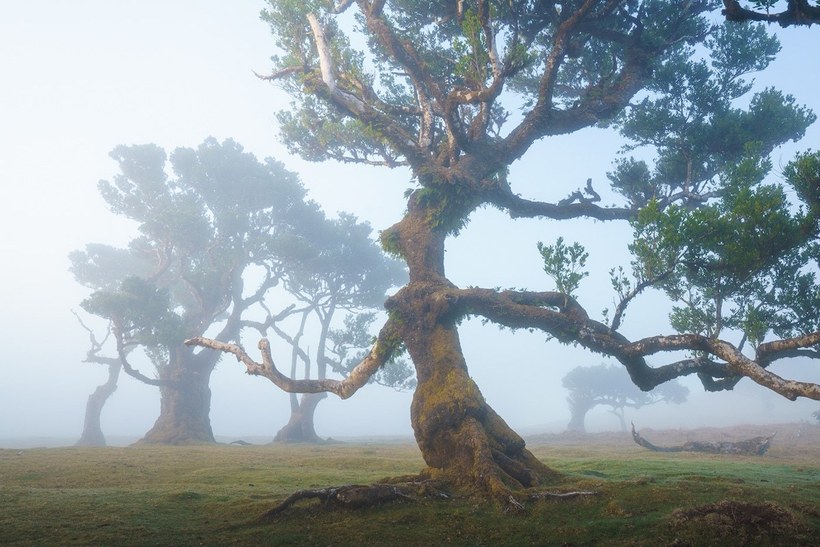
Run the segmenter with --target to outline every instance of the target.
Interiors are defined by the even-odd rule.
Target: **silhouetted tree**
[[[737,110],[745,74],[763,68],[772,55],[756,27],[714,28],[707,21],[713,2],[630,1],[578,2],[366,0],[314,1],[271,0],[265,16],[279,49],[270,79],[280,84],[294,98],[291,108],[280,114],[283,137],[293,151],[308,159],[409,167],[415,183],[402,220],[382,232],[382,245],[409,264],[409,283],[386,301],[389,317],[370,352],[345,380],[292,381],[273,367],[267,343],[261,342],[262,363],[255,362],[241,347],[197,338],[189,342],[235,353],[252,373],[266,376],[287,391],[353,394],[402,345],[410,352],[418,382],[411,409],[412,428],[428,468],[423,474],[517,507],[514,491],[543,484],[555,474],[527,450],[524,442],[489,406],[468,373],[458,334],[459,321],[469,314],[511,328],[539,329],[558,340],[617,358],[640,388],[647,391],[682,375],[697,374],[709,389],[725,388],[744,376],[789,398],[820,397],[820,385],[783,379],[767,369],[772,362],[797,355],[818,357],[818,290],[813,274],[817,187],[820,171],[810,169],[817,156],[804,156],[786,177],[808,208],[787,201],[782,187],[761,182],[769,167],[765,153],[777,144],[800,137],[814,117],[775,91],[762,95],[746,110]],[[624,220],[635,224],[632,274],[612,270],[618,300],[611,317],[595,319],[572,294],[584,277],[583,249],[571,244],[539,245],[546,269],[559,290],[544,292],[457,287],[445,277],[445,241],[463,230],[472,212],[490,205],[516,218]],[[554,203],[526,199],[513,190],[508,168],[537,142],[605,123],[616,123],[638,144],[653,146],[658,158],[651,169],[632,164],[617,167],[611,183],[629,202],[606,207],[592,184]],[[678,332],[631,341],[620,330],[627,305],[649,287],[660,287],[682,306],[672,319]],[[649,366],[648,356],[683,350],[691,353],[671,364]],[[699,86],[715,86],[727,95],[712,105],[699,103]],[[539,175],[545,184],[559,184],[559,176],[547,164]],[[710,113],[691,122],[679,110]],[[667,143],[658,127],[679,128]],[[579,149],[578,162],[595,151]],[[704,156],[686,158],[687,150]]]
[[[674,380],[661,385],[649,392],[641,391],[630,379],[621,366],[603,365],[588,367],[580,366],[573,369],[562,379],[562,384],[569,392],[568,401],[571,414],[570,422],[567,427],[568,431],[585,432],[585,415],[596,406],[609,406],[611,412],[618,417],[621,431],[627,431],[624,409],[628,407],[636,409],[661,402],[680,404],[686,401],[689,390]]]

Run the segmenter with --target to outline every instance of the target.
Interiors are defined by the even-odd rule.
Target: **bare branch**
[[[636,297],[646,289],[662,282],[671,276],[674,270],[668,270],[661,274],[650,279],[646,279],[638,283],[633,290],[623,296],[621,300],[617,305],[614,313],[611,325],[611,330],[618,330],[627,307]]]
[[[255,76],[261,80],[272,81],[278,80],[293,73],[302,72],[306,72],[306,67],[302,66],[298,67],[294,66],[292,67],[286,67],[274,72],[270,75],[264,76],[254,71],[252,71]]]
[[[162,386],[171,385],[172,382],[147,377],[131,365],[127,358],[129,352],[128,345],[123,339],[122,330],[115,322],[112,330],[115,337],[118,357],[124,371],[130,376],[146,384],[156,386]]]
[[[594,203],[596,194],[591,198],[584,198],[578,191],[579,200],[575,200],[570,197],[556,204],[529,200],[514,194],[509,186],[505,183],[497,185],[493,194],[488,197],[488,201],[501,208],[508,210],[511,218],[528,218],[541,217],[559,220],[585,217],[594,218],[598,220],[626,220],[634,217],[637,211],[630,208],[620,207],[602,207]]]
[[[270,345],[267,339],[260,340],[258,346],[262,356],[262,363],[255,362],[240,345],[225,343],[199,336],[186,340],[184,344],[204,347],[232,354],[245,365],[248,374],[266,377],[282,390],[292,393],[312,393],[331,392],[343,399],[349,398],[364,385],[389,359],[396,348],[397,341],[393,320],[388,320],[381,330],[375,344],[361,362],[353,368],[347,377],[342,380],[325,379],[319,380],[294,380],[281,373],[276,367],[270,352]]]
[[[332,13],[337,14],[343,13],[345,11],[353,4],[354,0],[341,0],[335,5]]]
[[[96,335],[92,329],[86,325],[79,314],[74,310],[70,310],[78,321],[81,327],[88,332],[89,336],[90,347],[86,354],[84,362],[114,366],[119,365],[119,359],[114,357],[107,357],[99,354],[112,332],[110,321],[105,336],[102,341],[97,340]]]

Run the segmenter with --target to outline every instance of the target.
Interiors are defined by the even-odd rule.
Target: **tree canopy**
[[[388,167],[408,166],[414,182],[403,218],[381,233],[383,247],[408,263],[410,282],[385,302],[390,315],[370,352],[344,381],[291,381],[274,368],[264,339],[260,364],[238,346],[196,338],[188,341],[236,354],[251,371],[265,375],[287,391],[332,392],[348,398],[402,346],[410,352],[418,380],[411,411],[414,432],[428,468],[424,473],[515,506],[515,489],[542,484],[554,476],[487,403],[468,373],[457,330],[460,320],[471,315],[505,327],[540,330],[558,341],[616,358],[637,386],[646,391],[681,376],[697,375],[708,389],[725,389],[744,376],[788,398],[820,398],[820,386],[811,382],[783,379],[769,369],[778,360],[799,356],[818,359],[817,299],[818,154],[806,153],[785,169],[783,186],[766,182],[772,148],[802,135],[815,116],[778,90],[753,91],[745,75],[764,68],[778,47],[759,27],[714,25],[714,2],[653,0],[532,2],[519,1],[329,0],[271,0],[262,18],[270,25],[277,50],[269,80],[282,86],[294,100],[279,116],[283,139],[292,151],[314,161],[332,160]],[[611,315],[596,317],[573,294],[583,279],[585,251],[571,242],[539,245],[546,273],[556,281],[556,291],[457,287],[446,277],[444,243],[464,229],[472,212],[489,205],[512,218],[621,220],[633,224],[632,269],[613,268],[612,283],[619,300]],[[556,202],[533,200],[517,193],[508,168],[543,140],[606,124],[614,127],[649,157],[617,162],[609,180],[626,201],[606,203],[592,183]],[[626,309],[649,287],[665,291],[679,306],[672,316],[674,332],[631,340],[622,331]],[[560,174],[547,169],[534,175],[542,185],[561,185]]]
[[[82,304],[83,310],[108,320],[115,343],[114,354],[125,372],[143,382],[160,387],[162,398],[161,413],[146,442],[214,441],[209,419],[210,397],[208,380],[219,356],[212,353],[196,353],[182,344],[186,338],[212,331],[219,340],[238,342],[248,309],[263,304],[267,294],[300,259],[284,242],[306,235],[305,226],[325,221],[318,205],[309,201],[297,177],[271,158],[261,162],[233,141],[208,139],[196,149],[178,148],[169,156],[157,145],[119,146],[111,153],[121,171],[112,181],[100,181],[99,191],[113,213],[135,221],[139,233],[124,249],[96,243],[71,254],[72,271],[78,281],[94,291]],[[153,374],[132,365],[128,356],[140,348],[154,366]],[[254,286],[245,287],[246,270],[254,266],[264,273]],[[97,360],[103,355],[100,345],[93,347]]]

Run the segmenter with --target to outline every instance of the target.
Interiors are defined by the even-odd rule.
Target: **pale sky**
[[[123,245],[133,233],[130,224],[109,214],[97,192],[97,181],[117,174],[108,152],[117,145],[154,142],[170,150],[179,146],[195,147],[209,136],[234,139],[259,157],[273,156],[298,173],[311,194],[330,214],[348,210],[382,230],[400,218],[410,177],[403,171],[307,163],[289,155],[277,136],[274,113],[289,102],[282,92],[252,75],[267,72],[274,45],[265,25],[257,19],[263,3],[253,0],[30,1],[6,3],[0,10],[0,218],[2,264],[0,298],[5,312],[0,318],[0,439],[24,436],[79,436],[87,396],[106,377],[103,367],[82,363],[88,338],[71,313],[87,293],[69,274],[67,254],[91,242]],[[550,289],[549,280],[541,271],[535,241],[552,241],[559,236],[588,245],[593,273],[581,289],[582,302],[595,314],[612,302],[606,271],[625,260],[626,226],[585,221],[562,223],[509,220],[496,211],[480,211],[458,239],[448,244],[448,271],[456,284]],[[559,379],[576,364],[598,365],[600,357],[545,342],[543,335],[500,333],[471,321],[463,329],[463,344],[471,371],[488,400],[513,426],[530,432],[564,428],[569,416]],[[512,170],[516,191],[535,197],[560,199],[592,177],[600,189],[621,142],[600,130],[543,143]],[[226,360],[212,376],[212,421],[216,435],[272,435],[287,419],[287,396],[265,380],[244,376],[239,366]],[[662,415],[671,424],[707,425],[713,419],[723,423],[808,418],[816,403],[793,404],[766,394],[763,389],[747,385],[734,394],[703,395],[695,383],[687,383],[693,392],[687,405],[640,414],[647,425],[657,424]],[[409,395],[369,386],[344,403],[330,396],[316,414],[319,435],[409,434]],[[818,29],[780,31],[784,50],[772,68],[756,78],[762,85],[776,85],[820,113]],[[103,430],[110,435],[141,435],[152,425],[158,412],[158,391],[124,375],[103,416]],[[665,311],[652,305],[633,314],[625,332],[636,337],[663,333]],[[785,164],[797,150],[820,147],[820,128],[815,124],[802,142],[774,153],[775,166]],[[614,419],[603,413],[590,419],[590,426],[615,427]],[[739,416],[727,411],[741,405],[745,412]]]

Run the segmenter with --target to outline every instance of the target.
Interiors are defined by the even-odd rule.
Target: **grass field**
[[[316,446],[299,445],[85,448],[0,449],[0,545],[256,545],[758,545],[820,545],[820,426],[787,425],[739,430],[642,432],[656,444],[673,444],[690,439],[740,437],[777,433],[770,452],[761,457],[652,453],[633,444],[626,433],[579,436],[547,435],[528,440],[535,454],[565,475],[550,491],[593,490],[596,496],[530,502],[524,514],[506,514],[495,507],[466,499],[401,501],[361,510],[329,510],[317,503],[301,502],[266,525],[251,522],[297,489],[354,483],[367,484],[385,477],[415,473],[424,465],[414,444],[351,443]]]

